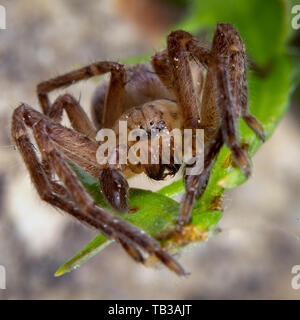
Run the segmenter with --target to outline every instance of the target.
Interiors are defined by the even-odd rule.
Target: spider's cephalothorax
[[[189,33],[179,30],[171,33],[167,39],[167,48],[153,56],[150,64],[143,64],[127,67],[115,62],[98,62],[41,83],[36,87],[43,114],[22,103],[14,112],[12,119],[12,136],[27,166],[34,184],[41,198],[54,206],[67,212],[79,220],[97,229],[107,236],[119,242],[123,247],[136,261],[143,262],[144,258],[139,248],[155,256],[168,267],[180,275],[186,274],[184,270],[169,254],[162,250],[157,242],[142,231],[114,215],[96,206],[70,168],[66,159],[71,160],[90,174],[99,179],[100,187],[106,199],[118,212],[128,212],[128,184],[126,178],[128,174],[144,172],[151,178],[159,180],[177,172],[181,166],[172,162],[168,164],[98,164],[96,156],[99,143],[96,139],[97,130],[104,128],[112,128],[118,137],[118,120],[127,120],[129,130],[142,129],[147,133],[146,142],[152,138],[152,130],[193,129],[204,129],[205,146],[204,155],[204,169],[197,175],[186,175],[187,169],[193,165],[184,166],[183,171],[186,188],[186,192],[182,200],[178,220],[178,230],[189,221],[195,198],[199,198],[205,190],[216,156],[224,143],[229,147],[235,161],[248,178],[251,170],[247,153],[240,146],[238,132],[236,128],[237,119],[241,116],[263,141],[264,133],[262,126],[248,111],[245,47],[236,29],[228,24],[218,24],[215,33],[211,47],[205,48]],[[95,93],[92,103],[93,125],[77,100],[69,94],[60,95],[52,104],[48,98],[48,93],[54,90],[107,72],[111,74],[110,82],[102,80]],[[72,129],[60,125],[64,109],[71,121]],[[38,156],[32,144],[26,126],[31,129],[41,156]],[[121,146],[117,145],[116,152],[121,152]],[[54,179],[54,173],[58,176],[61,182]]]

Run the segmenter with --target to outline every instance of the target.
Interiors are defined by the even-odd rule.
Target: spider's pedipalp
[[[127,181],[121,172],[117,170],[110,167],[108,167],[101,170],[99,176],[99,182],[100,188],[105,198],[110,205],[118,212],[123,213],[127,213],[129,208],[128,201],[128,196],[129,186]]]

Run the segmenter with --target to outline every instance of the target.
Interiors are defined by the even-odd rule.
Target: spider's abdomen
[[[123,99],[123,111],[125,112],[134,107],[139,106],[151,101],[159,99],[174,99],[174,98],[162,83],[151,66],[151,64],[144,63],[142,64],[133,65],[125,68],[126,72],[126,76],[125,93]],[[95,124],[98,129],[102,128],[102,123],[103,113],[107,90],[108,92],[109,83],[108,79],[103,79],[98,86],[94,94],[92,101],[92,116]]]

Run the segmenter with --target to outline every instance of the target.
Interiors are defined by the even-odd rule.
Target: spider
[[[204,169],[197,175],[186,175],[187,165],[182,167],[186,191],[182,199],[178,219],[178,231],[189,222],[194,201],[201,197],[207,185],[214,162],[222,146],[227,145],[231,151],[234,160],[248,178],[251,173],[248,154],[240,145],[236,123],[238,118],[242,117],[251,129],[263,140],[265,139],[263,127],[248,111],[246,58],[244,44],[238,32],[231,24],[217,24],[210,49],[202,46],[199,41],[186,31],[178,30],[170,33],[167,38],[167,48],[157,53],[151,58],[151,62],[126,67],[116,62],[100,61],[62,75],[38,84],[37,93],[42,113],[23,103],[13,111],[11,130],[12,137],[27,167],[34,185],[41,199],[66,212],[80,221],[96,229],[108,237],[117,241],[135,261],[143,263],[145,259],[142,251],[155,256],[167,267],[179,275],[187,274],[181,265],[169,254],[160,247],[159,243],[144,232],[119,217],[95,205],[92,199],[75,175],[69,165],[70,160],[99,180],[99,186],[106,200],[116,211],[124,213],[128,211],[128,184],[126,179],[127,175],[144,172],[152,179],[161,180],[179,170],[180,165],[171,164],[135,165],[99,164],[96,160],[96,153],[100,143],[95,140],[97,131],[101,128],[115,128],[118,120],[126,118],[130,128],[169,128],[205,129]],[[106,73],[111,73],[110,80],[102,79],[96,89],[91,105],[93,123],[88,117],[76,99],[70,94],[60,95],[52,104],[47,96],[51,91]],[[64,109],[73,128],[68,128],[60,124]],[[32,143],[27,127],[31,130],[40,155]]]

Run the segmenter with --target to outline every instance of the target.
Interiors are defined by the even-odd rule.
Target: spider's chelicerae
[[[130,256],[140,263],[144,261],[141,249],[149,254],[154,255],[170,269],[180,275],[187,274],[178,262],[161,248],[159,243],[142,231],[117,216],[110,213],[95,205],[91,197],[77,179],[69,165],[67,159],[72,161],[99,180],[100,188],[108,203],[116,210],[124,213],[128,211],[127,195],[129,187],[125,178],[128,174],[145,172],[151,179],[162,180],[166,175],[176,173],[180,166],[174,163],[169,164],[127,165],[108,164],[100,165],[96,160],[96,153],[100,143],[95,140],[97,129],[108,128],[116,129],[116,123],[121,119],[127,119],[129,128],[143,128],[147,130],[164,127],[171,131],[175,127],[181,129],[204,129],[205,137],[204,168],[199,175],[185,175],[187,165],[183,170],[186,192],[182,200],[178,217],[178,230],[188,223],[195,198],[199,198],[205,190],[215,158],[224,143],[229,147],[235,161],[248,178],[251,170],[247,153],[240,147],[238,131],[236,127],[237,119],[241,116],[260,138],[264,141],[264,131],[261,125],[248,111],[247,86],[247,75],[244,43],[235,28],[229,24],[218,24],[210,48],[205,48],[190,34],[181,30],[173,32],[167,37],[167,48],[153,56],[150,64],[140,64],[127,67],[115,62],[100,61],[41,83],[37,87],[38,97],[43,114],[23,103],[14,112],[12,118],[12,136],[24,160],[41,199],[64,211],[120,243]],[[102,80],[98,86],[92,101],[93,124],[89,119],[77,100],[69,94],[63,94],[52,103],[47,99],[50,91],[109,72],[111,76],[110,81]],[[60,125],[64,109],[71,121],[72,129]],[[31,129],[41,155],[38,155],[31,141],[26,127]],[[53,178],[55,173],[60,182]]]

